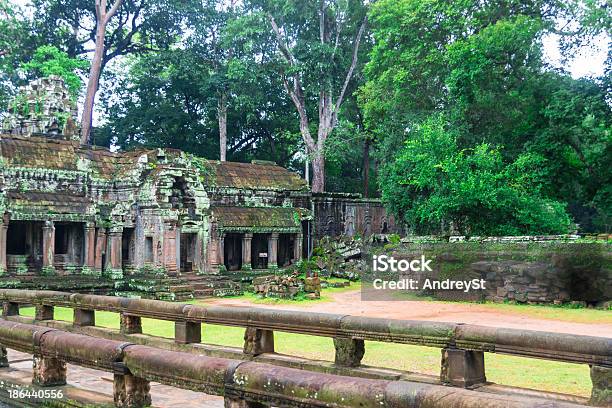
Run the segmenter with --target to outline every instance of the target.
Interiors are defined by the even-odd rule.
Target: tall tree
[[[325,190],[325,143],[338,122],[340,109],[347,95],[347,91],[359,63],[360,45],[363,39],[367,21],[364,2],[358,1],[331,1],[327,0],[298,2],[287,0],[281,1],[252,1],[251,6],[262,15],[273,33],[279,57],[278,67],[285,91],[295,106],[299,117],[300,132],[313,168],[312,183],[312,191],[321,192]],[[316,123],[316,136],[313,135],[313,127]],[[312,109],[312,104],[316,104],[317,110]]]
[[[115,0],[113,4],[107,9],[107,0],[95,0],[96,29],[95,40],[95,48],[93,58],[91,63],[84,104],[81,122],[82,129],[81,138],[81,144],[88,144],[91,128],[95,98],[98,88],[102,65],[103,56],[105,52],[105,44],[106,28],[110,20],[117,12],[122,3],[122,0]]]
[[[115,0],[111,5],[105,0],[32,0],[35,11],[33,33],[45,43],[54,45],[63,50],[73,57],[94,52],[92,71],[87,89],[89,94],[84,111],[83,122],[84,135],[88,135],[91,130],[91,115],[86,113],[93,104],[99,83],[100,76],[104,74],[106,66],[114,59],[121,56],[139,54],[165,48],[179,39],[183,29],[184,14],[183,9],[193,2],[189,1]],[[88,141],[83,136],[83,142]]]
[[[365,71],[368,80],[360,93],[367,124],[377,135],[381,168],[379,183],[383,191],[383,198],[398,215],[422,230],[439,228],[443,217],[450,217],[456,224],[471,220],[464,230],[487,232],[482,220],[473,214],[488,214],[489,227],[517,232],[552,231],[549,221],[556,220],[563,226],[561,210],[569,211],[586,230],[595,218],[584,217],[590,210],[601,215],[610,205],[610,196],[605,187],[609,182],[602,169],[611,165],[607,143],[612,116],[600,81],[591,79],[576,81],[565,72],[550,70],[543,58],[542,36],[550,32],[562,36],[565,52],[606,27],[594,16],[610,15],[598,2],[585,2],[586,7],[579,7],[575,1],[559,2],[555,0],[508,2],[484,1],[479,3],[438,0],[382,0],[374,4],[370,16],[375,44]],[[429,154],[431,162],[409,157],[416,152],[415,142],[428,136],[447,137],[452,128],[452,147],[445,155]],[[499,187],[499,180],[514,184],[531,180],[539,187],[527,191],[533,203],[550,203],[538,207],[517,199],[515,192]],[[439,187],[414,178],[420,172],[440,179]],[[478,167],[487,163],[482,152],[497,156],[494,167]],[[496,176],[487,187],[482,184],[488,171]],[[492,206],[492,199],[508,204],[505,208]],[[433,210],[437,204],[448,205],[447,212]],[[463,188],[470,182],[482,189]],[[597,24],[583,25],[594,19]],[[432,144],[435,137],[425,138]],[[568,23],[559,28],[559,21]],[[552,212],[545,216],[547,206]]]

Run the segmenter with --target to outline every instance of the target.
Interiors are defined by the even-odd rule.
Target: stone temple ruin
[[[27,85],[20,87],[18,96],[9,104],[7,117],[2,125],[3,132],[24,136],[41,135],[48,137],[59,137],[67,139],[78,138],[79,131],[76,125],[77,121],[77,108],[62,78],[57,76],[36,79]]]
[[[53,87],[54,91],[44,93],[52,102],[41,101],[44,110],[37,116],[13,108],[5,121],[0,144],[0,287],[70,290],[98,293],[131,294],[155,298],[182,299],[196,295],[231,293],[240,279],[286,267],[308,255],[316,238],[322,234],[393,232],[396,228],[393,219],[386,216],[381,203],[374,200],[361,200],[356,195],[312,195],[306,182],[296,174],[270,162],[236,163],[205,160],[174,149],[140,149],[122,152],[113,152],[101,147],[81,145],[69,135],[76,127],[67,120],[60,124],[54,119],[58,112],[75,114],[74,105],[67,106],[66,91],[60,78],[37,80],[23,91],[22,100],[37,100],[41,88]]]

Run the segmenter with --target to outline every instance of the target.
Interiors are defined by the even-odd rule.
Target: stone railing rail
[[[246,327],[244,353],[253,356],[274,352],[274,331],[330,337],[334,339],[336,367],[358,367],[365,352],[365,340],[438,347],[442,349],[441,382],[457,386],[466,387],[485,382],[484,352],[489,352],[590,365],[593,384],[592,402],[598,403],[598,396],[607,396],[605,381],[612,373],[612,338],[490,327],[465,324],[358,317],[347,315],[253,308],[191,305],[161,301],[44,291],[34,291],[5,289],[0,291],[0,299],[3,303],[3,315],[7,317],[19,315],[19,305],[35,305],[37,321],[53,320],[53,306],[73,308],[75,326],[95,326],[95,311],[106,311],[120,313],[121,333],[127,334],[142,333],[141,318],[145,317],[175,322],[175,342],[179,344],[201,343],[201,323]]]
[[[141,407],[151,405],[150,381],[224,397],[226,407],[239,408],[258,408],[268,406],[299,407],[415,407],[442,408],[449,407],[522,408],[553,407],[564,408],[579,407],[574,404],[550,401],[529,397],[488,394],[436,385],[410,382],[359,378],[318,373],[254,362],[204,356],[175,351],[160,350],[152,347],[76,334],[34,325],[0,320],[0,345],[32,354],[34,359],[33,384],[42,387],[66,385],[67,362],[113,373],[113,396],[116,407]],[[7,366],[6,353],[0,366]]]

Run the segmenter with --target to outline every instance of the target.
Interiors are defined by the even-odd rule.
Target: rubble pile
[[[354,281],[359,280],[366,269],[366,262],[363,258],[363,250],[364,246],[362,240],[358,238],[342,236],[340,237],[324,237],[319,242],[319,246],[315,249],[313,258],[314,262],[318,267],[322,276],[328,276],[346,279]]]
[[[282,276],[278,275],[270,275],[253,278],[253,289],[254,293],[266,298],[294,299],[301,294],[305,294],[307,298],[316,299],[320,298],[321,285],[321,281],[316,272],[313,276],[303,279],[295,274]]]

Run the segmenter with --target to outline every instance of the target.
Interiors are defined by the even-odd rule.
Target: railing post
[[[267,407],[263,404],[258,402],[252,402],[242,399],[235,397],[225,396],[224,401],[224,408],[263,408]]]
[[[66,384],[66,363],[59,359],[35,354],[33,357],[33,384],[46,387],[51,386],[58,386]]]
[[[114,373],[113,388],[113,395],[115,406],[119,408],[130,408],[150,406],[152,402],[150,392],[150,383],[145,379],[133,376],[129,371],[127,373],[123,374]]]
[[[468,387],[472,385],[486,382],[484,362],[484,352],[480,351],[446,348],[442,350],[441,372],[440,377],[442,383],[460,387]]]
[[[3,302],[3,309],[2,314],[3,312],[3,317],[14,316],[20,315],[19,314],[19,304],[15,302]]]
[[[120,332],[123,334],[138,334],[142,333],[142,325],[140,316],[134,316],[121,313],[120,316]]]
[[[590,367],[590,375],[593,386],[591,395],[590,404],[597,406],[612,406],[612,368],[592,365]]]
[[[245,331],[243,353],[249,355],[256,356],[263,353],[274,353],[274,334],[272,330],[267,330],[248,327]]]
[[[357,367],[361,365],[361,361],[365,352],[365,344],[364,340],[360,339],[334,338],[335,354],[335,364],[339,366],[350,367]]]
[[[9,366],[8,358],[7,354],[7,350],[5,347],[1,346],[0,347],[0,368],[10,367]]]
[[[38,321],[49,320],[53,320],[54,318],[54,307],[49,305],[37,304],[35,307],[35,320]]]
[[[78,326],[95,326],[95,311],[93,310],[75,308],[74,311],[73,325]]]
[[[201,323],[191,322],[179,321],[175,323],[175,342],[180,344],[197,343],[201,343]]]

